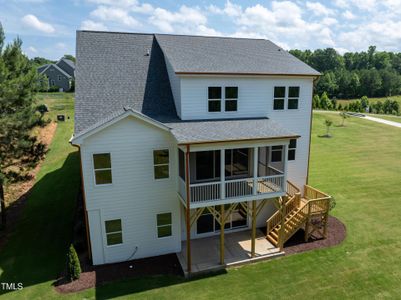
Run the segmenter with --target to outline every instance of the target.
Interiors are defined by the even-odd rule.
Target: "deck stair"
[[[273,245],[282,249],[285,242],[289,240],[300,228],[304,229],[305,233],[305,240],[307,241],[312,233],[319,231],[325,238],[327,234],[327,225],[328,215],[331,197],[328,195],[305,184],[302,197],[300,189],[287,180],[287,193],[285,197],[281,197],[277,202],[278,211],[267,220],[267,230],[266,237]],[[320,222],[311,222],[313,219],[318,219]]]

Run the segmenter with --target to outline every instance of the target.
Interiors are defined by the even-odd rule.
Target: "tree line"
[[[367,51],[357,52],[348,52],[341,55],[333,48],[319,49],[313,51],[309,50],[289,50],[290,53],[323,74],[318,81],[315,92],[320,95],[325,91],[330,98],[334,97],[344,99],[359,98],[363,96],[374,97],[383,97],[401,94],[401,53],[397,53],[384,51],[377,51],[375,46],[370,46]]]

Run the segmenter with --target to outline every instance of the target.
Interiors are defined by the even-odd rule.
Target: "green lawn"
[[[396,122],[401,123],[401,117],[399,116],[385,115],[381,115],[369,114],[370,116],[379,118],[387,120]]]
[[[324,121],[326,117],[340,123],[339,115],[314,113],[310,183],[316,187],[333,195],[338,202],[333,214],[346,224],[348,234],[346,240],[339,246],[290,256],[229,270],[225,273],[189,281],[175,277],[163,277],[133,279],[107,285],[67,296],[74,299],[93,298],[103,299],[126,296],[134,299],[218,299],[222,298],[237,299],[291,298],[295,299],[398,298],[401,293],[401,236],[399,196],[401,192],[401,173],[399,169],[401,162],[401,133],[400,129],[356,118],[347,119],[347,127],[332,127],[333,138],[327,139],[317,137],[325,132]],[[22,281],[27,286],[24,290],[7,294],[8,298],[22,298],[31,299],[35,297],[52,298],[59,297],[50,285],[63,264],[64,253],[67,248],[71,230],[71,213],[78,183],[78,162],[76,154],[71,154],[73,150],[66,142],[71,133],[72,124],[68,122],[59,126],[50,152],[38,178],[38,182],[25,210],[25,217],[4,251],[0,255],[0,281]]]

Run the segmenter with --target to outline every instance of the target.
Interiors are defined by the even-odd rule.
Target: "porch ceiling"
[[[165,123],[170,129],[179,144],[195,144],[208,143],[249,140],[280,139],[298,138],[299,135],[286,129],[278,123],[267,118],[258,118],[256,119],[217,120],[189,121],[185,121],[173,123]]]

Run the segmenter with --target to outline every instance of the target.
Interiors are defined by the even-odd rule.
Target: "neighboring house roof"
[[[75,63],[72,61],[63,57],[63,58],[60,59],[61,62],[61,60],[63,61],[67,64],[72,68],[75,69]],[[58,65],[58,62],[57,63]]]
[[[46,65],[43,65],[37,68],[37,71],[40,73],[45,69],[47,68],[49,64],[44,64]]]
[[[318,76],[320,73],[301,61],[270,41],[262,39],[253,39],[218,37],[189,36],[175,35],[156,34],[156,38],[165,55],[171,64],[176,73],[237,74],[283,75],[297,75]]]
[[[55,64],[49,64],[48,66],[38,73],[42,74],[46,72],[49,68],[53,67],[58,71],[68,78],[72,78],[72,76],[71,76]]]
[[[225,120],[217,120],[185,121],[174,123],[166,123],[165,125],[171,128],[171,131],[179,144],[190,144],[214,142],[244,140],[274,139],[279,138],[298,138],[298,135],[287,130],[277,123],[267,118],[260,118],[258,119],[247,119]]]
[[[75,72],[76,84],[75,97],[75,134],[103,119],[118,109],[129,107],[156,120],[165,120],[178,119],[163,55],[152,34],[136,34],[77,31],[77,66]],[[146,55],[149,50],[151,55]]]

